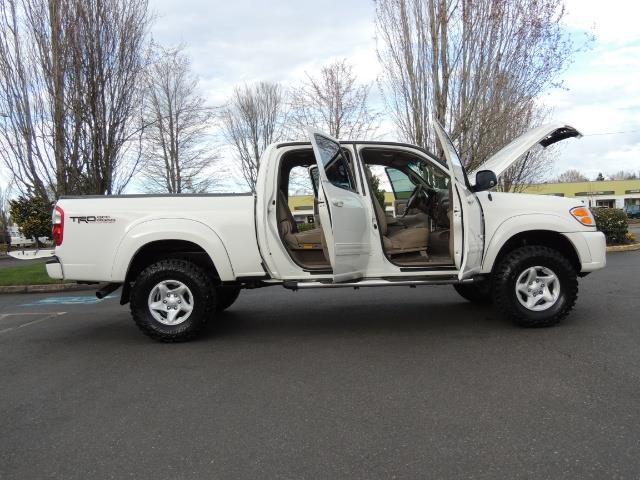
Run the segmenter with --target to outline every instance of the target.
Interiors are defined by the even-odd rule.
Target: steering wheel
[[[423,192],[424,188],[422,184],[418,184],[413,191],[406,204],[405,210],[401,218],[404,218],[408,214],[409,210],[413,208]]]

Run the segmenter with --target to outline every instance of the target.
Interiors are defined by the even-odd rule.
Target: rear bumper
[[[565,234],[571,241],[575,247],[579,257],[581,265],[581,273],[591,272],[606,267],[606,241],[603,232],[593,231],[591,232],[580,232]]]
[[[55,257],[50,260],[46,262],[46,269],[48,276],[54,279],[63,279],[64,277],[63,272],[62,265],[57,257]]]

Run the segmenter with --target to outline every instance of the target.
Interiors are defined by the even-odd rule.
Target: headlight
[[[582,207],[576,207],[571,209],[570,212],[571,214],[577,221],[586,226],[595,226],[595,221],[593,216],[589,208],[581,206]]]

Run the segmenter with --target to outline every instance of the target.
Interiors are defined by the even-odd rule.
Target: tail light
[[[58,206],[55,206],[52,217],[52,224],[53,222],[52,231],[52,237],[56,246],[60,246],[63,242],[64,224],[64,213],[63,209]]]

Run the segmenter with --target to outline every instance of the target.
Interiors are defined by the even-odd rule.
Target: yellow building
[[[615,181],[609,180],[607,181],[597,181],[562,183],[547,183],[531,185],[525,189],[524,193],[580,198],[589,206],[597,207],[624,208],[631,205],[640,205],[640,180],[623,180]],[[313,223],[313,195],[291,195],[289,199],[289,207],[296,221],[304,223]],[[392,214],[394,198],[393,193],[385,191],[385,209]]]
[[[532,185],[525,189],[525,193],[562,196],[565,197],[574,197],[585,201],[588,206],[598,207],[619,208],[624,208],[631,205],[640,205],[640,180],[607,180],[603,181],[572,182],[568,183],[545,183]]]
[[[290,195],[288,201],[289,207],[297,223],[313,223],[313,195]],[[385,209],[392,214],[393,210],[394,195],[390,192],[385,192]]]

